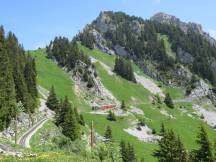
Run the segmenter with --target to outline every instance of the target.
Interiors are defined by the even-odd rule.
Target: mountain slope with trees
[[[206,34],[204,35],[195,29],[194,25],[188,25],[188,29],[186,33],[182,30],[180,25],[172,23],[164,23],[163,16],[161,22],[156,19],[144,20],[140,17],[130,16],[122,12],[116,12],[107,11],[99,13],[101,14],[77,36],[77,40],[80,40],[83,45],[87,45],[91,44],[105,52],[112,54],[112,53],[116,53],[116,54],[132,60],[150,76],[162,81],[165,83],[170,83],[170,80],[173,84],[184,85],[191,80],[191,76],[187,69],[196,74],[204,79],[208,79],[211,84],[215,85],[216,77],[215,65],[216,63],[216,49],[215,44],[213,44],[206,38]],[[167,53],[164,39],[160,39],[159,35],[164,35],[168,37],[168,40],[171,45],[172,52],[175,54],[175,57],[170,57]],[[90,34],[95,40],[87,42],[87,40],[83,41],[83,37]]]

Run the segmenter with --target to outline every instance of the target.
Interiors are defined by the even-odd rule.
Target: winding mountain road
[[[39,129],[50,119],[54,116],[54,112],[47,108],[46,104],[46,100],[45,99],[47,98],[48,92],[48,90],[45,94],[45,89],[41,87],[39,87],[39,92],[43,97],[44,99],[41,98],[40,100],[40,104],[39,111],[44,117],[40,120],[28,130],[18,139],[17,143],[22,146],[25,147],[30,148],[30,141],[32,137],[38,130]]]
[[[48,118],[45,118],[43,119],[38,122],[25,133],[19,138],[17,143],[22,146],[25,147],[30,148],[30,140],[31,138],[37,131],[39,129],[44,125],[44,123],[48,121]]]

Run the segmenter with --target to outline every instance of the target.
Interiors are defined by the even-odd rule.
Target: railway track
[[[39,128],[43,126],[43,124],[49,119],[45,118],[43,119],[38,122],[25,133],[19,138],[17,143],[22,146],[25,147],[30,147],[30,143],[29,145],[31,137],[36,133]]]

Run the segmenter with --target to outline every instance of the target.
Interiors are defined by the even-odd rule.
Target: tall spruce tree
[[[0,130],[2,130],[8,126],[10,122],[10,121],[15,115],[16,100],[15,93],[15,87],[12,74],[12,69],[9,63],[9,57],[6,48],[5,43],[4,30],[2,26],[0,28],[0,113]]]
[[[195,155],[191,156],[193,157],[192,161],[195,162],[195,161],[198,162],[212,162],[214,161],[213,158],[211,147],[211,145],[208,138],[207,133],[204,127],[202,126],[201,125],[200,130],[197,136],[197,141],[196,141],[199,146],[199,149],[198,150],[194,150],[193,153]]]
[[[106,139],[111,140],[112,138],[112,131],[110,127],[111,126],[107,126],[104,136]]]
[[[37,89],[36,76],[37,76],[35,64],[35,60],[28,54],[26,60],[25,68],[24,70],[24,74],[27,86],[28,91],[31,95],[33,98],[34,100],[37,96]]]
[[[62,133],[66,136],[68,137],[73,141],[79,138],[80,138],[80,127],[76,118],[74,111],[74,109],[70,106],[66,113],[64,117],[64,122],[62,124]]]
[[[174,108],[174,104],[172,100],[172,98],[171,98],[169,93],[167,93],[165,97],[164,103],[170,108]]]
[[[120,144],[120,149],[121,157],[123,162],[136,162],[136,158],[134,148],[130,143],[127,144],[122,140]]]
[[[161,141],[160,139],[158,143],[159,145],[159,149],[154,152],[154,156],[158,159],[159,162],[187,162],[187,155],[183,145],[180,140],[180,138],[177,139],[173,131],[171,130],[164,132]]]
[[[121,108],[123,111],[127,111],[126,104],[125,106],[125,101],[123,100],[122,99]]]
[[[70,104],[67,96],[65,96],[65,98],[63,102],[60,102],[59,106],[59,110],[57,111],[56,118],[56,124],[57,126],[61,126],[64,122],[64,118],[66,114],[71,107],[71,104]]]

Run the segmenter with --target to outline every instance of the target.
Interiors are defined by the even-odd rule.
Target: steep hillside
[[[142,135],[140,136],[136,133],[132,135],[130,131],[135,127],[136,127],[137,119],[144,118],[146,126],[151,130],[154,129],[159,135],[161,123],[163,122],[167,128],[172,129],[180,136],[187,149],[190,150],[197,147],[195,141],[198,129],[201,123],[206,127],[210,139],[214,139],[215,132],[212,128],[202,121],[198,115],[196,115],[196,110],[192,108],[193,103],[181,102],[175,104],[175,109],[168,108],[165,104],[156,102],[154,97],[155,95],[141,84],[128,81],[117,75],[112,72],[115,62],[115,55],[109,55],[96,49],[92,50],[85,47],[79,44],[79,48],[82,53],[88,55],[91,59],[96,69],[97,75],[105,89],[109,91],[118,102],[124,100],[127,106],[128,110],[127,114],[122,114],[116,111],[117,118],[117,122],[110,121],[106,119],[107,111],[93,111],[78,103],[77,104],[78,108],[83,111],[84,118],[88,125],[91,125],[93,120],[95,131],[101,136],[103,136],[106,126],[110,126],[112,130],[115,143],[119,143],[123,139],[133,144],[138,158],[144,157],[147,161],[157,161],[152,155],[153,151],[157,148],[157,144],[150,142],[146,142],[146,137]],[[66,76],[53,79],[54,75],[46,75],[47,79],[51,81],[44,83],[40,80],[39,82],[42,86],[46,86],[46,84],[53,84],[55,85],[56,89],[62,89],[62,84],[55,84],[54,83],[55,79],[59,79],[63,81],[67,80],[72,73],[64,73],[57,65],[47,58],[41,53],[35,52],[36,61],[39,66],[39,79],[47,73],[55,72],[55,76],[58,75],[57,71],[62,71]],[[77,80],[72,77],[71,84],[65,84],[68,85],[67,91],[78,97],[83,103],[87,103],[90,108],[95,95],[95,94],[82,86]],[[156,85],[159,85],[163,93],[169,92],[172,98],[178,99],[182,99],[185,93],[180,89],[176,87],[167,86],[160,82],[154,80],[145,75],[139,67],[133,63],[134,72],[138,75],[149,80]],[[44,71],[43,65],[48,65],[52,63],[53,68],[48,69],[57,69],[48,72]],[[77,100],[73,96],[70,100]],[[70,88],[70,86],[74,87],[73,84],[77,88]],[[145,135],[145,129],[143,133]]]
[[[185,86],[191,80],[192,74],[196,74],[204,79],[208,79],[214,86],[215,82],[215,72],[214,68],[216,52],[214,41],[207,33],[203,32],[201,26],[194,23],[185,23],[181,21],[173,16],[159,13],[154,16],[149,20],[143,20],[142,18],[131,16],[121,12],[108,12],[103,12],[89,25],[79,34],[77,39],[81,41],[83,45],[85,45],[90,48],[95,47],[110,54],[117,54],[117,55],[132,59],[145,73],[154,78],[162,81],[166,84],[172,84],[181,86]],[[158,34],[167,37],[166,39],[158,39]],[[91,39],[86,39],[86,37],[91,37]],[[171,53],[175,57],[170,56]]]

